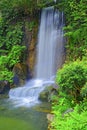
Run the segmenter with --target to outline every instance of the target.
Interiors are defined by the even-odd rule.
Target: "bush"
[[[81,108],[82,104],[80,105],[76,105],[73,111],[68,111],[70,110],[67,111],[63,114],[61,114],[61,113],[58,109],[57,110],[55,105],[53,112],[55,115],[54,121],[52,122],[53,130],[55,129],[56,130],[87,130],[87,111],[83,107],[83,110],[81,110]],[[87,109],[87,102],[85,105]],[[58,108],[60,107],[59,105]]]
[[[85,84],[87,81],[87,65],[85,61],[81,61],[77,60],[77,61],[72,62],[68,64],[66,63],[61,70],[58,71],[56,77],[56,83],[59,84],[60,88],[59,87],[60,92],[62,92],[66,94],[66,95],[68,94],[74,98],[74,100],[78,101],[81,100],[81,96],[80,93],[81,89]]]

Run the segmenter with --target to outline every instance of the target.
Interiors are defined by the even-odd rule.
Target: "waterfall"
[[[57,31],[56,27],[56,23],[54,24],[55,21],[54,18],[55,15],[54,14],[53,8],[49,8],[51,7],[48,8],[43,10],[42,13],[40,28],[38,42],[37,53],[38,51],[37,56],[36,71],[35,78],[38,79],[50,79],[54,74],[55,76],[55,70],[54,72],[55,66],[52,64],[55,64],[55,57],[54,59],[55,55],[56,39],[56,35]]]
[[[10,99],[18,100],[18,105],[20,105],[20,103],[19,99],[21,99],[21,105],[25,104],[23,103],[32,104],[38,103],[38,97],[40,92],[44,90],[45,86],[48,84],[53,84],[54,82],[54,80],[55,74],[58,68],[60,68],[63,62],[64,50],[64,42],[63,31],[62,29],[64,25],[63,12],[58,12],[60,11],[56,10],[52,7],[49,7],[44,9],[43,8],[42,12],[40,25],[38,37],[37,52],[36,60],[35,73],[34,79],[29,81],[22,87],[20,87],[13,89],[10,90],[9,95]],[[15,102],[17,102],[16,100]]]
[[[63,49],[62,50],[63,44],[63,33],[62,29],[63,25],[63,13],[61,13],[53,9],[55,8],[52,7],[48,7],[50,8],[43,9],[42,14],[40,28],[38,41],[37,52],[37,58],[35,78],[36,79],[49,80],[55,75],[56,71],[56,66],[59,66],[55,63],[58,62],[57,57],[60,57],[58,56],[59,54],[61,58],[61,55],[60,54]],[[61,49],[56,51],[57,48]],[[58,45],[59,47],[57,47]],[[60,52],[57,52],[58,51]]]

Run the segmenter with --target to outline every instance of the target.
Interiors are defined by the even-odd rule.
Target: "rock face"
[[[22,63],[19,63],[15,65],[13,69],[14,76],[13,79],[13,86],[22,86],[25,82],[28,77],[29,77],[28,72],[28,66],[26,64]]]
[[[26,64],[27,64],[31,74],[33,76],[34,67],[35,65],[36,51],[37,36],[38,32],[38,27],[37,20],[36,22],[33,18],[34,22],[33,24],[33,21],[28,21],[30,20],[26,19],[25,24],[25,36],[24,41],[27,48],[26,54],[27,52],[26,59]]]

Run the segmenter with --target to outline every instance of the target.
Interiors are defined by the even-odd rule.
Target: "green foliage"
[[[59,97],[55,96],[56,100],[56,102],[53,102],[53,107],[52,105],[53,112],[56,116],[56,111],[60,112],[62,114],[69,109],[72,109],[70,108],[76,105],[74,104],[73,100],[70,99],[69,101],[66,97]],[[63,96],[64,96],[64,95],[63,94]]]
[[[77,61],[69,63],[64,65],[62,69],[57,72],[56,79],[56,83],[59,84],[60,87],[59,90],[67,95],[68,93],[72,98],[73,96],[74,100],[81,100],[80,97],[80,93],[81,89],[85,84],[87,81],[87,63],[85,61],[81,61],[77,60]]]
[[[14,76],[11,70],[11,69],[16,63],[20,62],[20,59],[21,55],[25,48],[25,46],[21,46],[17,45],[15,46],[13,46],[11,51],[9,51],[8,55],[4,56],[0,56],[0,69],[1,75],[0,76],[0,80],[6,80],[10,82],[12,82],[12,77]]]
[[[38,8],[42,8],[50,6],[53,6],[54,5],[54,1],[52,0],[38,0],[38,5],[37,3]]]
[[[7,65],[8,61],[7,56],[0,56],[0,80],[6,80],[10,82],[12,82],[13,73],[7,69]]]
[[[15,64],[22,61],[23,58],[22,53],[24,53],[25,49],[26,48],[22,45],[23,35],[24,35],[23,30],[24,23],[22,22],[19,21],[21,20],[16,20],[16,19],[19,15],[18,13],[20,12],[16,12],[16,7],[14,10],[13,3],[14,5],[13,1],[7,0],[1,0],[0,3],[0,70],[1,74],[0,76],[0,80],[6,80],[10,82],[12,82],[13,75],[12,70]]]
[[[17,9],[17,10],[21,10],[25,15],[27,14],[31,14],[36,10],[37,6],[37,0],[32,1],[34,0],[13,0],[13,7]]]
[[[34,13],[35,13],[35,11],[37,8],[37,0],[32,1],[34,0],[1,0],[0,3],[0,9],[2,13],[2,15],[5,19],[9,19],[9,21],[11,21],[15,19],[18,19],[19,16],[20,18],[26,15],[30,15]]]
[[[86,83],[81,90],[81,92],[80,92],[82,97],[85,98],[87,98],[87,81]]]
[[[0,32],[1,33],[0,40],[0,45],[1,49],[11,49],[12,45],[20,44],[21,43],[23,34],[22,29],[22,23],[18,22],[20,23],[18,23],[15,25],[6,25],[4,24],[1,29]],[[6,30],[5,28],[6,26]]]
[[[64,11],[66,21],[64,29],[66,39],[67,57],[66,57],[69,62],[64,64],[63,68],[58,71],[56,77],[56,82],[59,86],[59,94],[56,98],[56,100],[53,100],[53,112],[55,116],[52,125],[52,130],[86,130],[87,128],[87,57],[87,35],[86,37],[87,31],[87,10],[86,3],[87,5],[87,0],[57,0],[57,5],[56,3],[55,7],[60,9],[60,10]]]
[[[26,25],[29,30],[32,31],[34,27],[35,28],[37,25],[38,24],[34,21],[30,21],[32,22],[26,22]]]
[[[87,35],[86,37],[87,31],[87,7],[85,5],[87,4],[87,0],[78,0],[80,1],[75,0],[71,1],[73,0],[61,0],[59,4],[58,2],[57,8],[59,8],[63,10],[65,14],[66,20],[66,24],[64,28],[65,32],[65,36],[67,37],[67,46],[66,46],[68,51],[67,52],[68,58],[69,60],[73,60],[78,58],[82,59],[83,56],[86,56],[87,52]]]
[[[87,61],[86,61],[83,59],[82,61],[78,60],[73,62],[67,63],[63,66],[63,68],[58,71],[56,77],[56,83],[60,86],[59,89],[59,95],[54,98],[56,98],[56,102],[53,102],[52,113],[54,113],[55,116],[53,121],[51,125],[52,125],[52,130],[86,130],[87,128],[87,117],[86,119],[87,113]]]
[[[57,107],[57,105],[53,108],[53,112],[55,115],[54,121],[52,122],[53,130],[55,129],[56,130],[86,130],[87,128],[87,104],[86,102],[84,106],[83,109],[81,109],[83,104],[77,105],[73,108],[74,109],[68,108],[65,112],[61,113],[60,109],[61,105],[61,102]],[[64,103],[66,102],[62,102],[62,105],[63,105],[62,108],[64,107],[63,103]],[[86,106],[86,110],[85,108]]]
[[[22,54],[26,48],[27,47],[23,46],[15,45],[17,46],[13,46],[11,51],[8,56],[9,63],[9,67],[11,67],[17,63],[21,61],[19,60],[22,58],[20,58]]]
[[[22,39],[23,34],[22,29],[22,25],[23,27],[22,23],[18,22],[20,23],[18,23],[15,25],[9,26],[7,30],[5,31],[7,32],[6,35],[6,48],[9,49],[10,49],[11,45],[13,45],[20,44]]]
[[[33,17],[37,15],[38,17],[38,10],[42,9],[44,7],[48,6],[53,5],[54,1],[53,3],[53,0],[47,0],[49,1],[45,0],[0,0],[0,13],[5,20],[8,19],[9,22],[12,22],[14,20],[18,20],[19,18],[22,19],[20,18],[25,18],[25,16],[26,16],[30,17],[29,16]]]
[[[0,38],[0,72],[1,70],[0,80],[6,80],[10,82],[12,81],[13,73],[12,74],[11,70],[13,66],[14,65],[19,62],[20,62],[21,58],[21,55],[24,50],[25,46],[24,48],[21,43],[22,41],[23,33],[22,28],[23,24],[20,22],[16,23],[15,25],[11,25],[7,23],[8,21],[7,19],[7,21],[2,18],[0,24],[1,25],[0,28],[0,35],[1,33]]]

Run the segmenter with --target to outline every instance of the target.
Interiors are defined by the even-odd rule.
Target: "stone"
[[[52,86],[48,86],[40,93],[39,98],[42,102],[43,101],[51,102],[52,100],[52,96],[57,94],[58,93],[57,90],[58,89],[56,89]]]
[[[54,115],[52,114],[47,114],[47,118],[49,122],[52,122],[54,118]]]
[[[0,81],[0,94],[4,94],[8,92],[10,90],[10,86],[9,82],[5,81]]]

